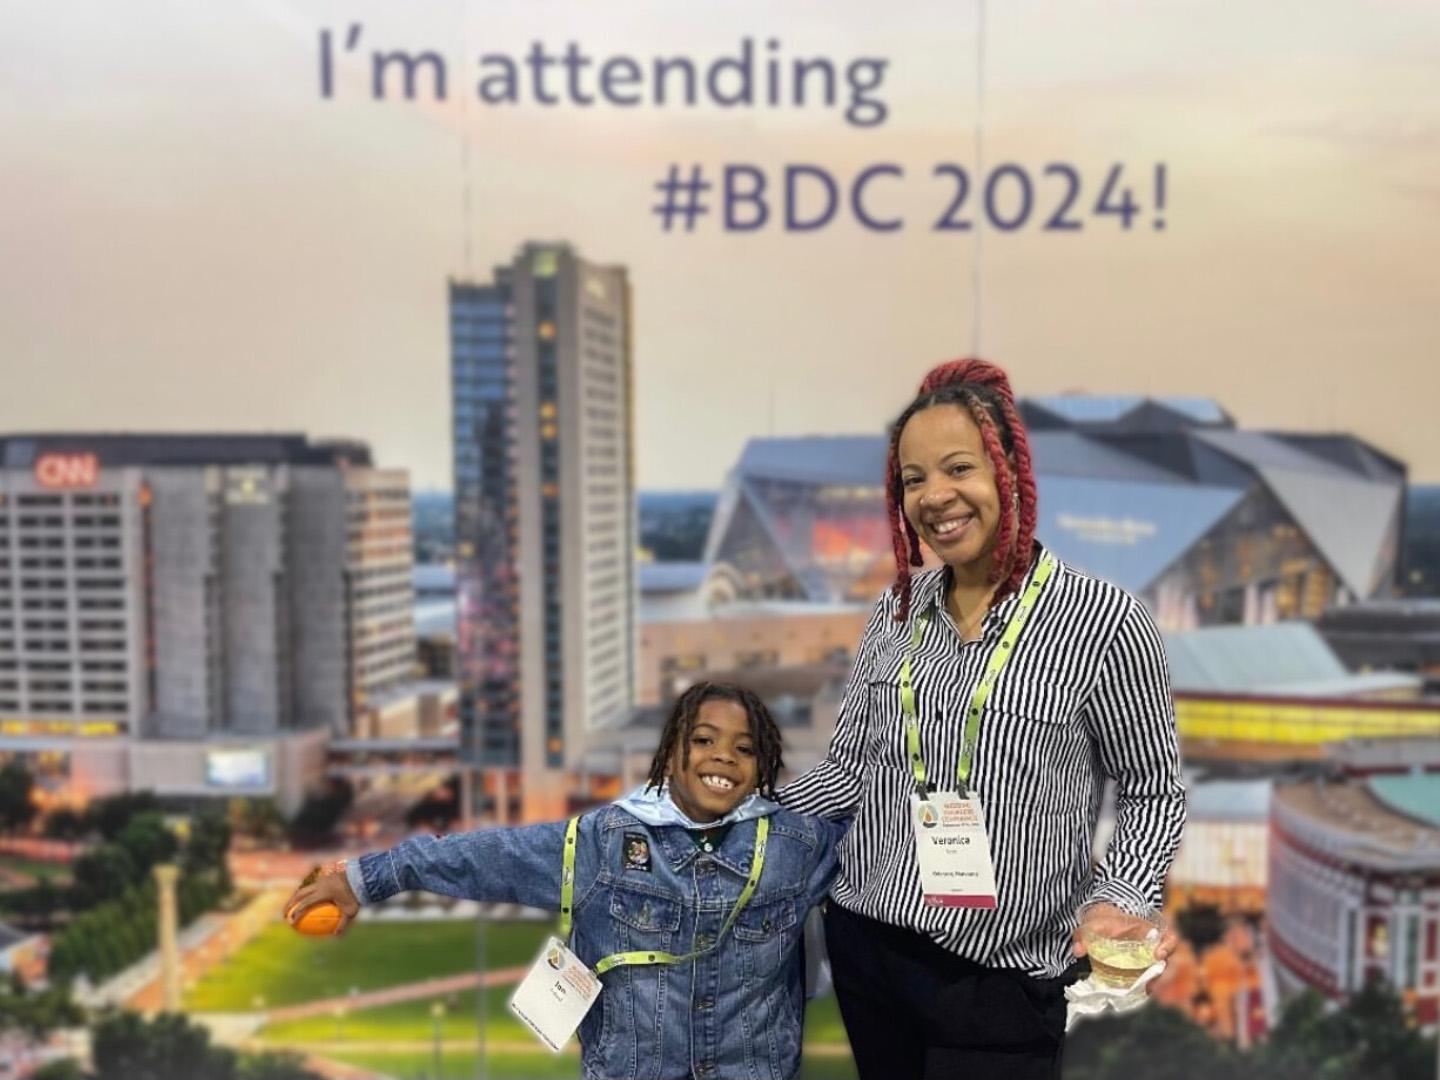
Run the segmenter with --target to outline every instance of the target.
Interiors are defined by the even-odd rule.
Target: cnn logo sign
[[[99,462],[96,454],[86,453],[70,454],[50,454],[41,456],[35,463],[35,476],[38,483],[45,488],[60,489],[93,487],[99,480]]]

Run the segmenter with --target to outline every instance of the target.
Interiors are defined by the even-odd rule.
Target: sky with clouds
[[[1246,427],[1352,431],[1408,462],[1417,481],[1440,482],[1440,78],[1440,6],[1427,2],[1222,5],[1196,0],[1009,2],[908,3],[609,0],[432,0],[71,3],[0,5],[0,429],[296,430],[369,439],[382,463],[409,467],[419,488],[449,485],[447,280],[484,277],[527,239],[567,239],[589,260],[628,266],[634,291],[638,479],[643,488],[716,488],[750,435],[879,431],[930,363],[975,349],[1009,367],[1018,391],[1213,395]],[[723,58],[746,37],[780,57],[885,58],[883,125],[854,127],[837,107],[485,106],[473,92],[481,53],[522,56],[536,40],[557,53],[573,40],[590,56]],[[871,188],[877,214],[907,219],[896,233],[869,232],[848,216],[812,233],[724,233],[712,212],[690,233],[659,230],[654,185],[671,163],[759,165],[777,182],[786,163],[819,165],[848,180],[873,163],[900,165],[906,177]],[[974,166],[978,124],[986,163],[1022,165],[1034,180],[1032,223],[1012,231],[933,232],[955,190],[934,165]],[[368,53],[375,48],[439,51],[451,75],[446,100],[371,100]],[[1115,163],[1142,207],[1130,230],[1090,210]],[[319,95],[319,33],[361,25],[361,48],[337,57],[333,98]],[[1044,231],[1064,191],[1055,162],[1077,170],[1079,231]],[[1164,229],[1154,228],[1153,173],[1166,165]],[[1014,212],[1015,187],[996,188],[1001,213]]]

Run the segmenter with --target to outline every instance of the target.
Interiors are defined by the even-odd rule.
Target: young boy
[[[825,896],[837,866],[836,847],[845,826],[783,810],[771,799],[782,762],[780,731],[759,697],[739,686],[701,682],[681,695],[667,720],[646,786],[616,803],[580,816],[576,840],[572,950],[589,966],[621,953],[700,955],[677,963],[630,962],[602,972],[603,993],[578,1030],[586,1078],[766,1078],[787,1080],[798,1072],[804,999],[801,941],[806,912]],[[342,909],[342,931],[361,906],[410,890],[559,910],[566,822],[409,839],[387,852],[369,854],[295,892],[285,906],[291,923],[316,902],[332,900]],[[764,854],[757,883],[747,889],[758,851]]]

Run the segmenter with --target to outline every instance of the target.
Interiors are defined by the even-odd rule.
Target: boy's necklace
[[[727,824],[706,830],[702,829],[686,830],[693,842],[704,852],[711,853],[719,847],[732,826]]]

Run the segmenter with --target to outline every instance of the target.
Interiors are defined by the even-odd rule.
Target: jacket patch
[[[643,834],[625,833],[623,845],[623,869],[629,871],[641,871],[647,873],[652,872],[652,866],[651,855],[648,837]]]

